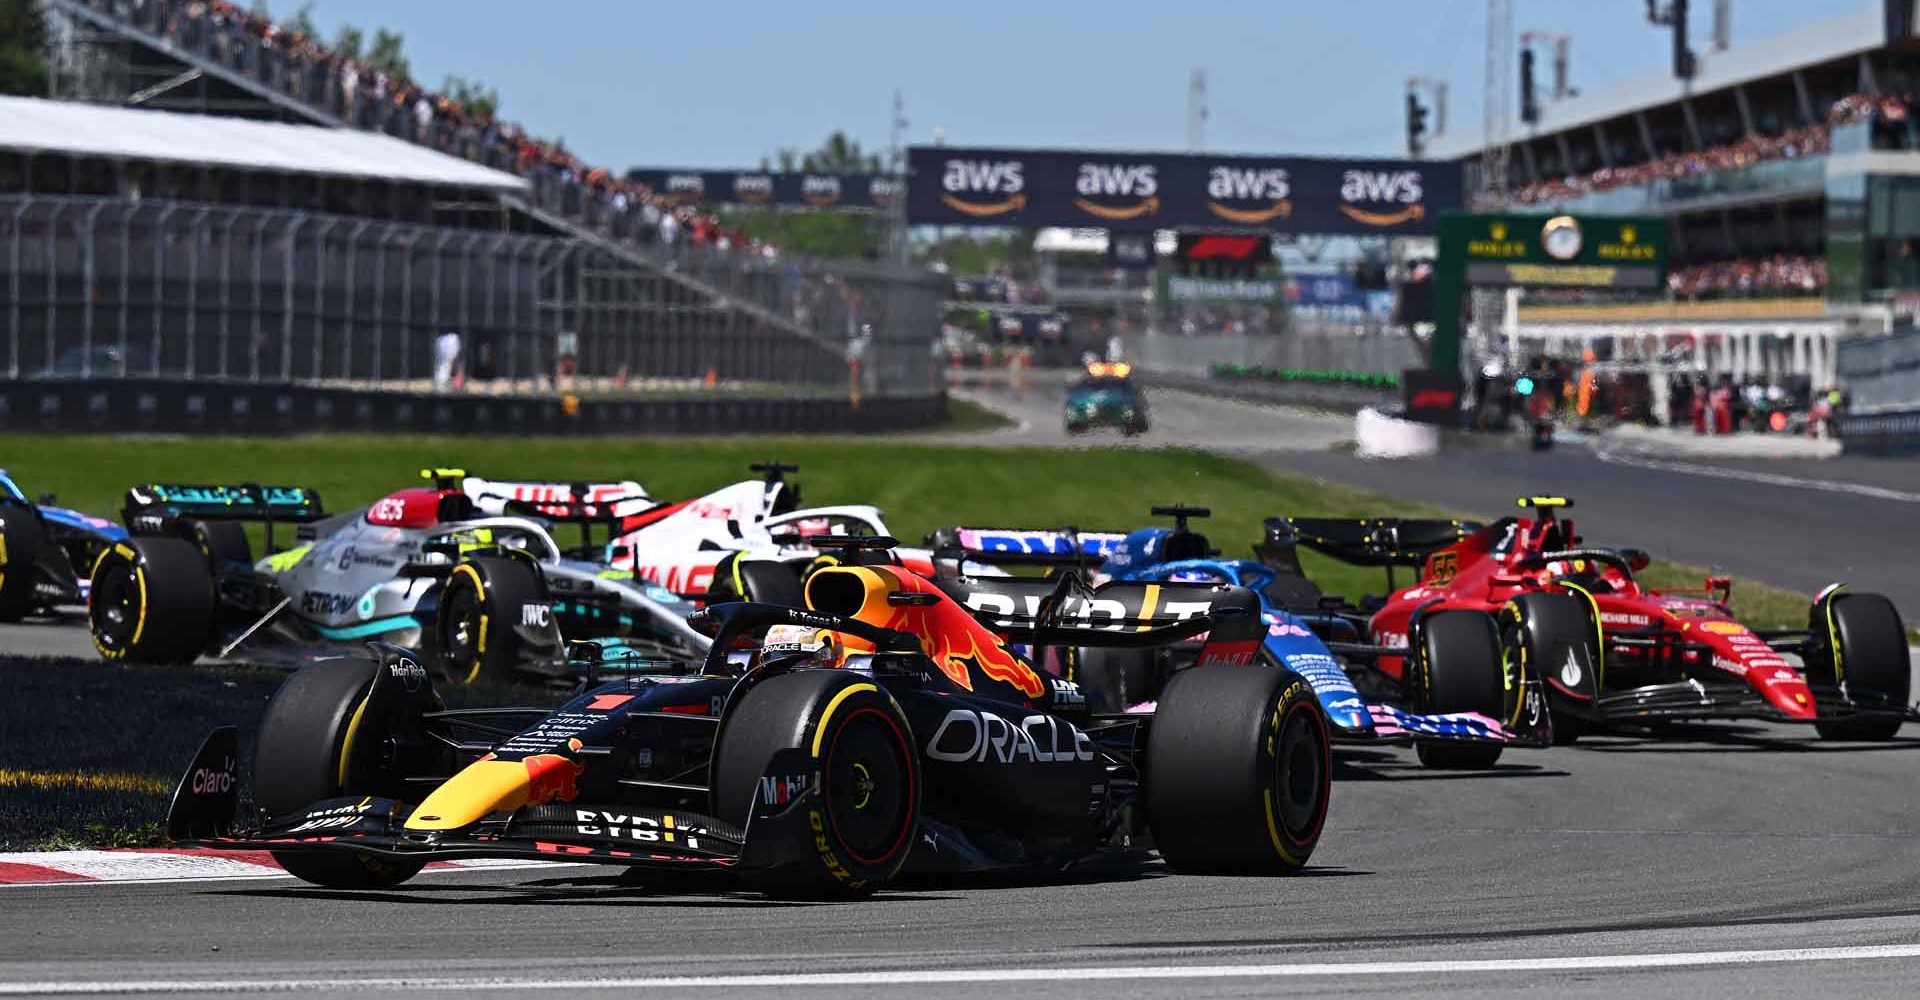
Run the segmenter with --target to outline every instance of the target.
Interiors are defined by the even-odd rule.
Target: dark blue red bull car
[[[1330,772],[1326,721],[1306,682],[1287,668],[1253,666],[1261,630],[1255,596],[1238,587],[1209,583],[1155,584],[958,578],[937,582],[900,566],[823,567],[806,580],[805,609],[750,602],[715,604],[688,617],[714,640],[703,662],[619,662],[619,680],[588,684],[560,710],[444,709],[421,657],[392,645],[297,672],[271,699],[256,731],[251,794],[258,816],[240,822],[237,730],[216,730],[182,778],[167,821],[171,839],[225,849],[270,851],[291,874],[326,887],[368,889],[397,885],[437,858],[508,857],[613,864],[667,874],[728,875],[768,894],[828,898],[867,895],[903,872],[925,876],[1001,870],[1053,871],[1142,860],[1151,847],[1175,870],[1252,874],[1288,873],[1306,864],[1325,822]],[[1048,674],[1014,646],[1153,648],[1206,633],[1192,666],[1164,686],[1155,713],[1097,713],[1072,682]],[[616,645],[582,642],[573,651],[590,664],[620,654]],[[1088,628],[1077,608],[1114,608],[1113,627]]]

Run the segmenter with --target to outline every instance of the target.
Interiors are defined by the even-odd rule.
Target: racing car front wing
[[[253,827],[235,828],[237,730],[226,726],[211,733],[178,785],[167,818],[167,838],[178,844],[224,850],[347,852],[402,863],[481,858],[532,859],[683,870],[776,869],[799,861],[814,849],[809,817],[819,792],[811,758],[797,749],[776,752],[760,779],[746,828],[694,811],[569,802],[534,805],[491,815],[458,831],[413,830],[405,825],[415,806],[395,799],[375,796],[351,796],[320,801],[284,816],[262,816]]]
[[[1688,681],[1649,685],[1604,694],[1594,703],[1593,718],[1601,722],[1672,721],[1694,719],[1745,719],[1794,724],[1873,719],[1899,719],[1920,722],[1920,711],[1909,705],[1871,705],[1855,702],[1833,687],[1812,686],[1817,714],[1812,717],[1794,717],[1780,710],[1747,684]]]

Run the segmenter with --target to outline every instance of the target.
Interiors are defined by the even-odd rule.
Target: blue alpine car
[[[1324,600],[1288,553],[1270,561],[1224,558],[1188,521],[1211,513],[1202,507],[1158,507],[1153,515],[1174,518],[1175,525],[1141,528],[1124,534],[1054,530],[954,529],[936,536],[968,560],[997,565],[1044,565],[1058,569],[1075,566],[1113,580],[1224,583],[1245,587],[1259,596],[1265,628],[1259,659],[1289,668],[1309,681],[1338,741],[1415,743],[1423,763],[1436,767],[1488,767],[1509,745],[1546,746],[1552,741],[1537,679],[1527,676],[1520,658],[1505,651],[1490,615],[1484,637],[1472,630],[1413,636],[1406,647],[1366,645],[1363,619],[1339,601]],[[1148,712],[1170,672],[1183,666],[1177,651],[1081,650],[1076,678],[1097,713]],[[1450,676],[1497,684],[1508,693],[1505,718],[1447,705]],[[1376,668],[1379,658],[1411,656],[1425,660],[1426,669],[1405,672],[1427,681],[1406,683]]]
[[[11,622],[64,607],[84,606],[88,598],[90,570],[101,552],[129,536],[122,524],[57,505],[51,494],[32,501],[5,470],[0,470],[0,622]]]

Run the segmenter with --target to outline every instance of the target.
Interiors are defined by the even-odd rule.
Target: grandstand
[[[608,391],[668,382],[777,383],[845,393],[851,367],[865,393],[926,395],[942,286],[931,275],[875,264],[819,266],[726,232],[695,206],[678,206],[506,121],[471,114],[456,102],[352,60],[229,3],[179,0],[42,0],[52,22],[54,101],[11,100],[0,112],[0,253],[7,254],[6,360],[9,376],[135,374],[410,387],[432,371],[432,338],[450,330],[466,337],[470,374],[498,391],[557,391],[562,379]]]
[[[1510,336],[1610,344],[1656,357],[1687,341],[1695,363],[1717,377],[1810,379],[1817,390],[1835,382],[1839,342],[1885,331],[1897,316],[1908,323],[1920,302],[1920,47],[1920,40],[1897,32],[1905,21],[1875,7],[1702,57],[1696,78],[1684,83],[1662,71],[1543,105],[1536,125],[1513,120],[1506,193],[1491,202],[1520,210],[1663,215],[1670,220],[1672,265],[1667,306],[1555,300],[1521,307]],[[1464,134],[1433,145],[1434,154],[1466,158],[1470,191],[1483,187],[1484,148]]]

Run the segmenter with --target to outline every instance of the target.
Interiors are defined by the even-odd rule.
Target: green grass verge
[[[634,478],[664,499],[684,498],[745,477],[749,463],[774,458],[799,464],[804,499],[809,503],[864,502],[882,506],[896,535],[912,544],[936,527],[954,525],[1122,529],[1148,523],[1150,506],[1175,502],[1204,505],[1214,510],[1205,532],[1229,555],[1245,555],[1267,516],[1445,516],[1448,512],[1364,491],[1271,474],[1247,462],[1190,450],[1007,449],[931,446],[907,439],[638,439],[327,436],[288,438],[143,438],[0,435],[0,462],[30,494],[55,491],[65,504],[108,516],[117,510],[126,486],[139,482],[281,482],[317,487],[329,508],[342,511],[414,482],[419,468],[452,465],[482,476],[564,480]],[[1803,627],[1807,597],[1740,580],[1733,589],[1735,609],[1757,627]],[[1346,566],[1309,553],[1303,561],[1326,592],[1354,595],[1382,590],[1382,573]],[[1659,562],[1646,575],[1656,585],[1697,586],[1706,573],[1700,569]],[[992,414],[955,400],[960,421],[991,419]]]
[[[936,431],[991,431],[1016,426],[1017,422],[996,411],[951,395],[948,399],[948,420],[943,424],[925,430]]]

